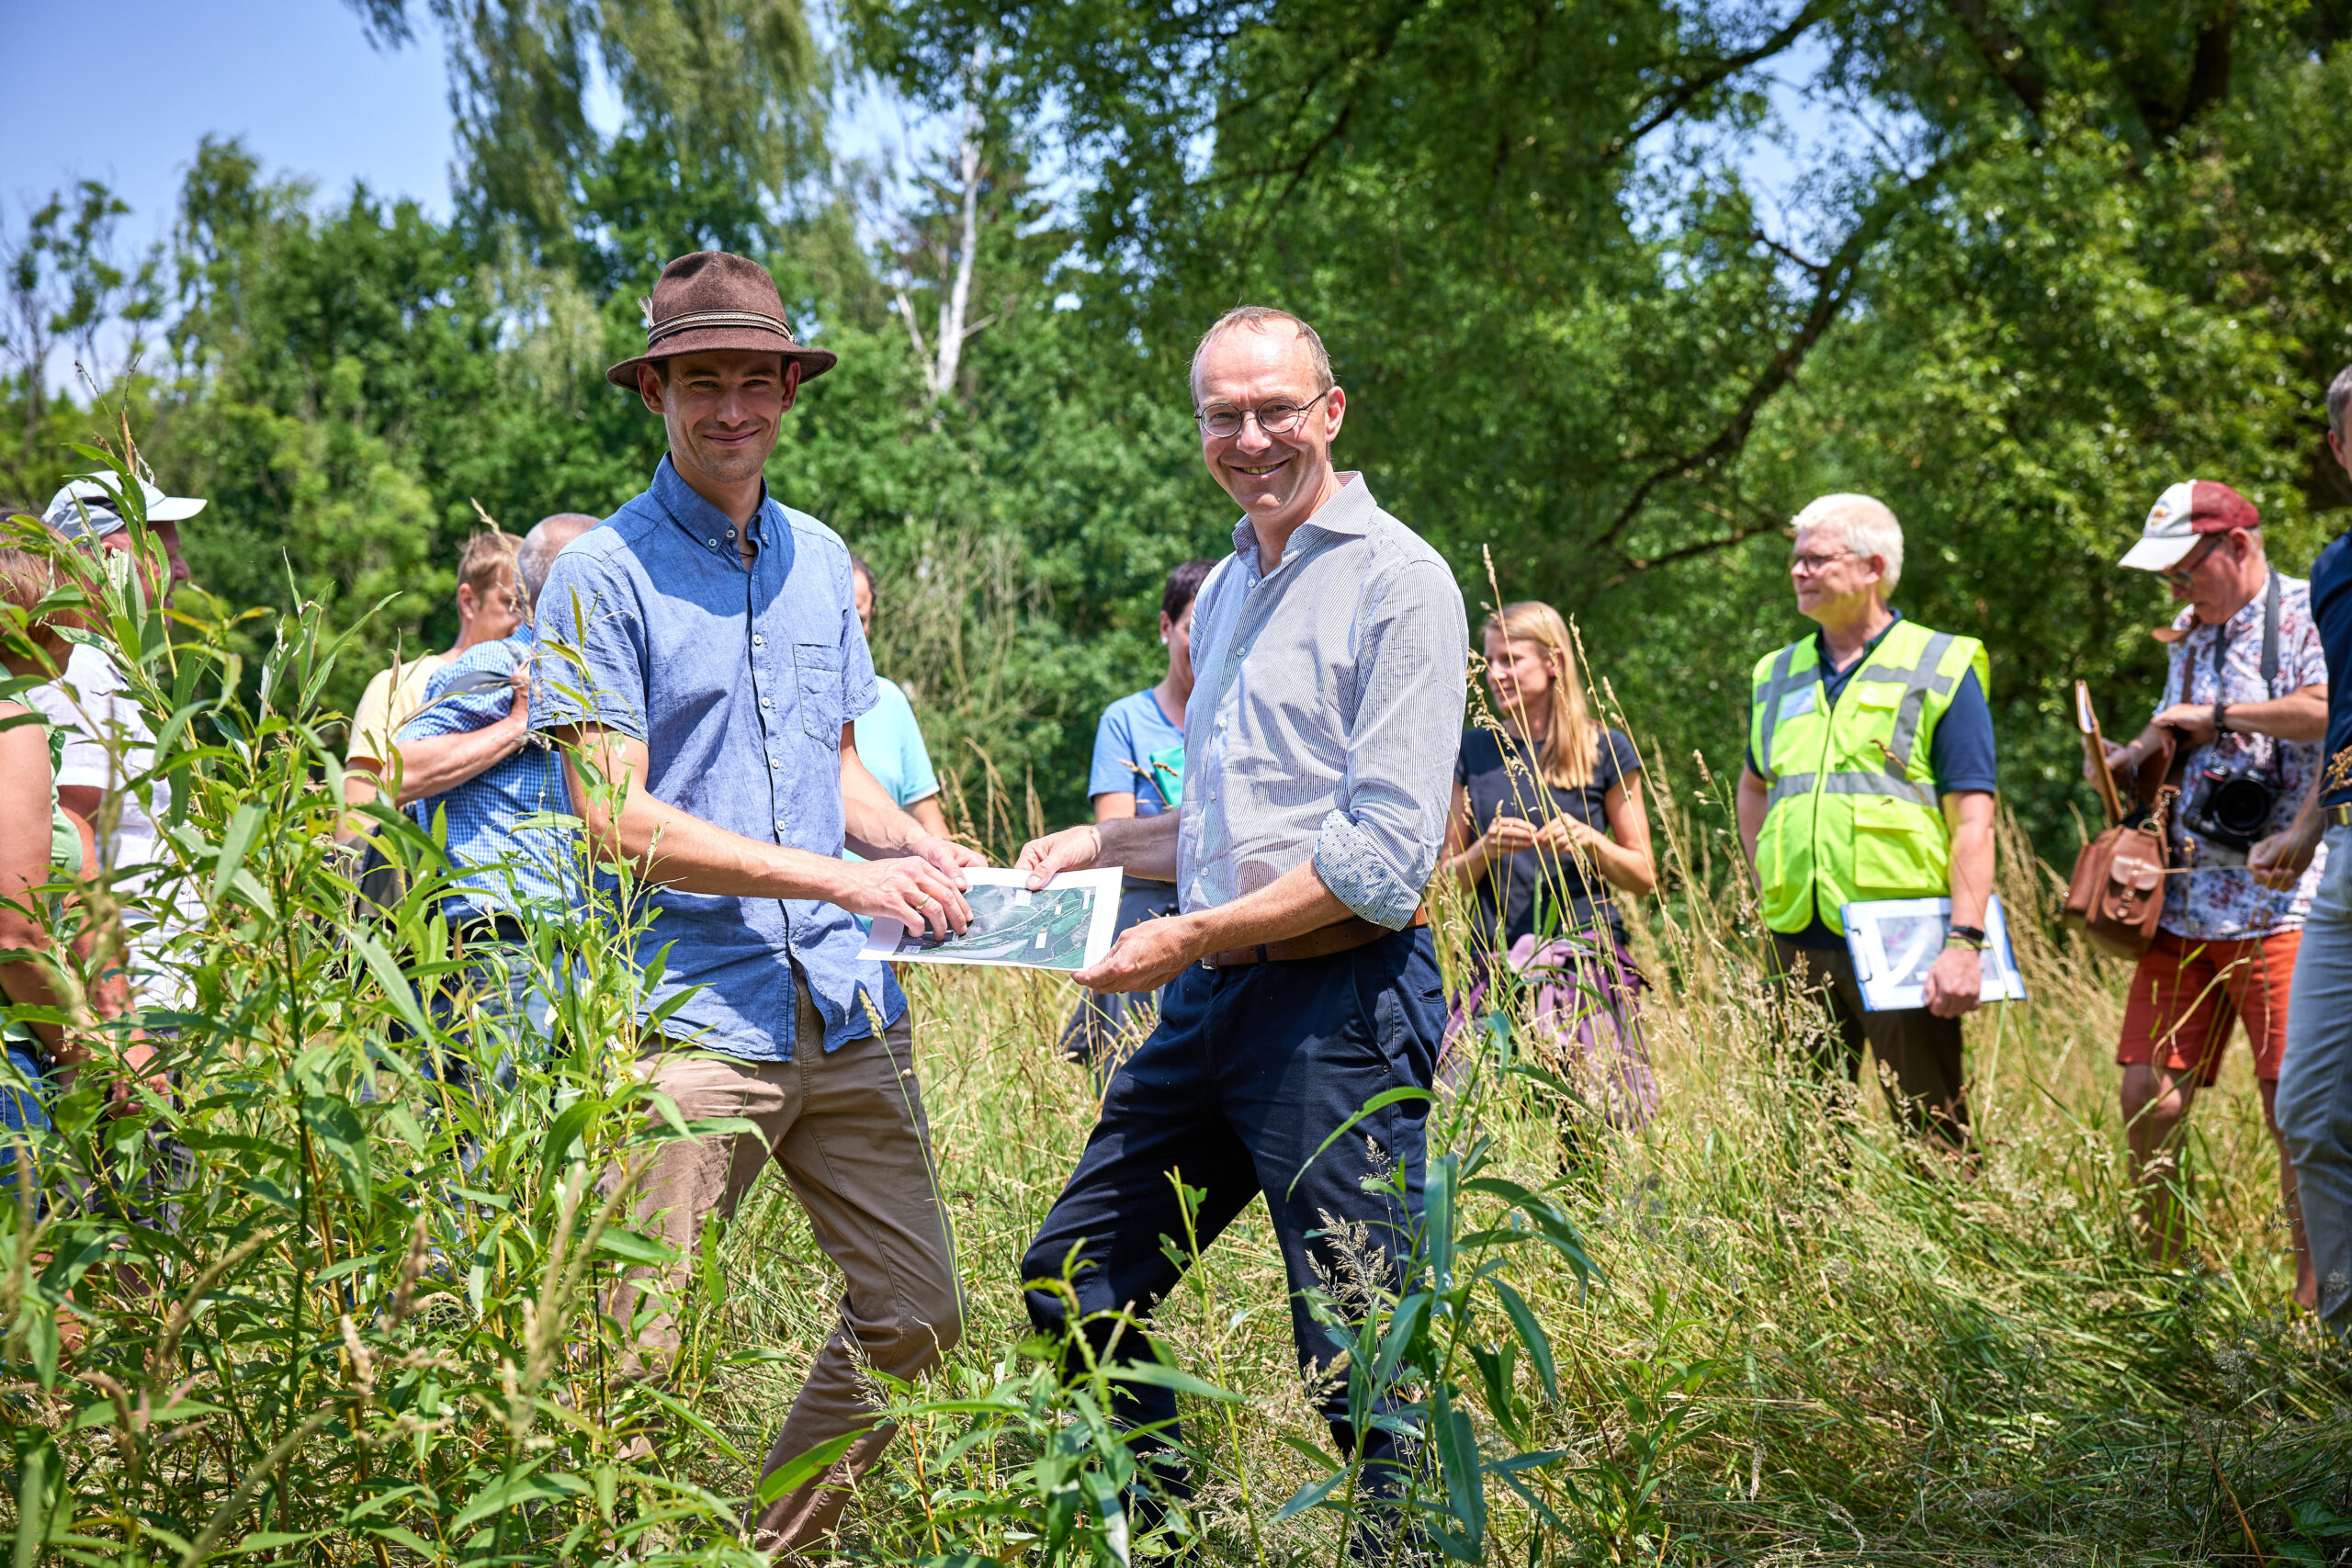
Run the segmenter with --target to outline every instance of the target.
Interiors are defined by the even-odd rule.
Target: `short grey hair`
[[[1819,497],[1806,505],[1792,521],[1794,533],[1830,532],[1857,555],[1880,557],[1884,563],[1881,585],[1883,595],[1891,596],[1900,580],[1904,558],[1903,529],[1890,508],[1871,496],[1839,491]]]
[[[2345,420],[2347,403],[2352,403],[2352,365],[2348,365],[2337,373],[2327,390],[2325,403],[2329,430],[2341,438],[2346,434]]]
[[[514,570],[526,604],[534,613],[556,558],[573,539],[600,524],[601,519],[583,513],[557,513],[543,519],[526,534],[515,552]]]
[[[1261,333],[1268,330],[1268,322],[1288,323],[1306,344],[1317,384],[1313,390],[1318,394],[1330,389],[1336,384],[1328,353],[1319,335],[1306,321],[1292,313],[1270,307],[1243,306],[1228,310],[1208,328],[1198,342],[1191,365],[1190,384],[1197,399],[1199,376],[1204,355],[1213,343],[1228,332],[1243,326]]]

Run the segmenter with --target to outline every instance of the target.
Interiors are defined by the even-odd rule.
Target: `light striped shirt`
[[[1294,533],[1273,571],[1261,574],[1256,532],[1246,517],[1234,531],[1235,552],[1207,577],[1195,602],[1193,651],[1196,685],[1187,714],[1178,871],[1181,907],[1188,912],[1219,906],[1253,892],[1309,860],[1330,892],[1358,915],[1395,930],[1408,924],[1440,854],[1464,710],[1468,646],[1464,600],[1448,567],[1430,547],[1376,503],[1360,475],[1348,473],[1339,492]]]

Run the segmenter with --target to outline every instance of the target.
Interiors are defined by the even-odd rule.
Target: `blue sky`
[[[10,229],[21,227],[27,206],[74,176],[98,177],[115,187],[134,209],[121,233],[141,244],[164,233],[181,179],[203,134],[242,135],[270,170],[311,176],[324,194],[340,195],[361,176],[378,191],[415,197],[438,215],[448,211],[449,119],[438,39],[380,54],[368,44],[354,11],[334,0],[0,0],[0,57],[16,62],[19,108],[0,141],[0,213]]]

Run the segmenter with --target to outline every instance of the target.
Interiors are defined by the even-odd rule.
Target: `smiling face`
[[[729,351],[683,355],[666,361],[666,378],[650,364],[639,367],[639,389],[647,407],[664,417],[673,465],[717,486],[730,487],[756,481],[779,435],[781,417],[796,398],[800,367],[779,354]]]
[[[1336,487],[1329,452],[1344,418],[1345,393],[1321,387],[1306,338],[1285,323],[1276,322],[1262,330],[1238,324],[1222,333],[1203,351],[1193,390],[1197,408],[1252,410],[1282,401],[1306,409],[1301,423],[1287,432],[1269,434],[1254,418],[1244,420],[1238,434],[1223,437],[1202,434],[1204,458],[1212,475],[1259,530],[1283,533],[1306,520]]]

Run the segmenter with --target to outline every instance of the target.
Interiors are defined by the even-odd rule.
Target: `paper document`
[[[1943,949],[1950,919],[1949,897],[1847,903],[1840,908],[1848,945],[1866,1009],[1873,1012],[1924,1008],[1927,974]],[[2022,1000],[2027,997],[2007,929],[2005,913],[1997,895],[1989,899],[1984,919],[1986,943],[1982,957],[1981,1001]]]
[[[861,957],[888,961],[1012,965],[1076,973],[1100,960],[1111,945],[1120,900],[1121,868],[1112,867],[1060,874],[1037,892],[1026,888],[1027,873],[978,867],[966,871],[970,885],[964,895],[973,915],[965,934],[934,940],[925,931],[908,932],[895,919],[876,918]]]

